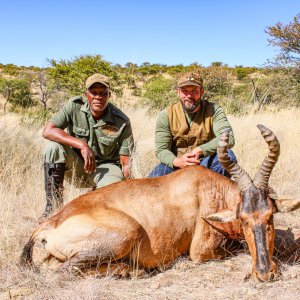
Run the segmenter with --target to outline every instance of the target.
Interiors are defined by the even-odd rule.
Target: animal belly
[[[174,233],[171,229],[167,232],[162,232],[162,234],[157,234],[157,232],[150,232],[142,237],[132,250],[130,254],[130,258],[138,262],[138,264],[146,268],[153,268],[166,265],[173,261],[178,257],[184,253],[188,252],[191,241],[191,236],[188,232]]]

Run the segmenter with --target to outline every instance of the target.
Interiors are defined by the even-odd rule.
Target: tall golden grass
[[[259,283],[243,280],[251,269],[251,260],[249,254],[242,254],[223,261],[213,261],[203,264],[194,264],[186,258],[181,258],[169,269],[157,275],[142,279],[119,280],[108,277],[99,279],[92,277],[83,279],[75,277],[71,274],[55,274],[48,272],[37,273],[19,267],[18,261],[22,248],[37,224],[37,220],[44,208],[43,171],[43,150],[45,142],[41,136],[41,128],[32,125],[24,119],[21,124],[19,116],[10,114],[0,117],[0,249],[0,299],[23,296],[29,299],[205,299],[298,299],[300,294],[300,265],[281,264],[282,277],[274,283]],[[300,198],[300,109],[287,109],[282,111],[271,113],[251,114],[241,117],[229,116],[236,138],[236,144],[233,149],[241,166],[253,177],[267,153],[267,146],[256,127],[260,123],[272,129],[281,143],[281,153],[280,158],[271,175],[270,184],[282,197]],[[132,171],[134,178],[145,177],[158,162],[154,153],[154,139],[155,117],[148,114],[146,109],[123,108],[131,120],[133,128],[136,146],[132,162]],[[277,214],[275,218],[276,225],[300,228],[300,210],[287,214]],[[86,191],[66,184],[65,202]]]

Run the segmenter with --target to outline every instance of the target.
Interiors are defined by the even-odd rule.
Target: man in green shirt
[[[94,188],[100,188],[110,184],[130,177],[130,157],[133,147],[133,139],[131,125],[127,116],[119,109],[112,104],[108,102],[111,95],[109,79],[104,75],[96,73],[86,79],[86,86],[85,97],[78,96],[71,99],[51,118],[44,128],[43,133],[43,137],[51,141],[47,143],[45,150],[45,157],[44,168],[45,176],[46,208],[41,218],[45,218],[52,213],[55,207],[61,207],[63,203],[63,186],[64,176],[74,178],[85,185]]]
[[[156,124],[155,134],[156,156],[160,160],[160,164],[149,174],[149,177],[155,177],[165,175],[170,173],[177,169],[199,164],[225,176],[230,177],[228,173],[219,162],[216,154],[218,141],[221,134],[227,129],[231,129],[229,140],[229,146],[233,147],[235,141],[232,130],[224,111],[221,107],[216,104],[207,101],[203,99],[204,91],[202,77],[196,73],[189,73],[184,75],[178,80],[177,87],[177,91],[180,101],[168,107],[159,113]],[[235,154],[229,149],[228,154],[230,159],[236,162]]]

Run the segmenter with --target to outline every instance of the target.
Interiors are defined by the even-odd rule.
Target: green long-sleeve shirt
[[[120,160],[120,155],[129,156],[131,155],[133,147],[133,138],[130,120],[122,111],[109,102],[108,105],[100,119],[96,122],[92,115],[87,100],[81,97],[74,97],[61,108],[50,120],[59,128],[63,129],[67,128],[68,134],[80,140],[84,141],[89,145],[95,156],[97,163],[116,162]]]
[[[167,112],[166,108],[158,114],[156,125],[155,133],[155,137],[156,155],[160,162],[165,164],[172,168],[173,168],[173,162],[176,156],[171,150],[172,143],[173,139],[170,128]],[[229,146],[230,148],[234,146],[235,141],[231,126],[229,122],[223,109],[218,105],[214,104],[213,127],[213,132],[216,137],[204,144],[198,145],[202,150],[204,157],[211,155],[216,152],[217,148],[217,144],[220,136],[225,130],[230,128],[231,130],[229,137]],[[193,114],[185,113],[188,124],[192,123]]]

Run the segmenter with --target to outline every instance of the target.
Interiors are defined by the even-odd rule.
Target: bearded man
[[[217,148],[217,143],[221,134],[226,130],[230,130],[229,141],[229,147],[233,147],[235,142],[233,132],[230,124],[223,109],[218,105],[203,99],[204,94],[203,79],[199,73],[189,73],[181,76],[178,81],[176,89],[180,101],[168,107],[159,113],[156,124],[155,137],[156,155],[160,162],[149,175],[149,177],[154,177],[166,175],[178,169],[193,165],[201,165],[225,176],[230,177],[229,173],[225,170],[219,162],[216,154]],[[229,157],[232,161],[236,162],[236,158],[233,152],[229,148],[228,153]]]

